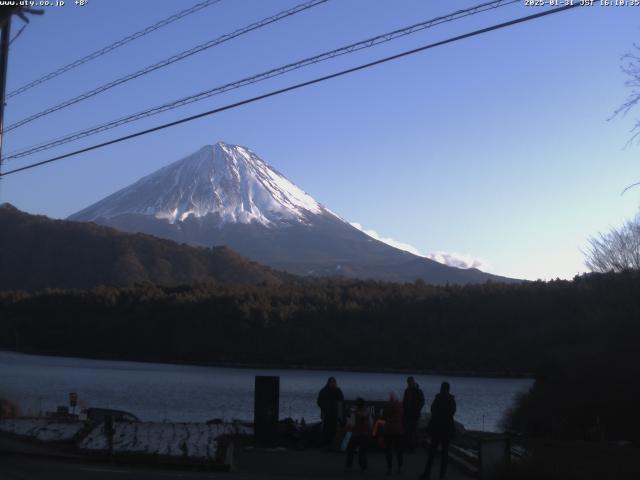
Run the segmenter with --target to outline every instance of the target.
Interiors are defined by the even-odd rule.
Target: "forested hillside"
[[[2,204],[0,211],[0,289],[14,289],[35,290],[47,288],[88,288],[100,285],[123,286],[145,283],[168,285],[188,284],[197,282],[268,283],[279,283],[290,275],[279,273],[248,260],[226,247],[208,248],[192,247],[142,234],[125,234],[110,228],[93,224],[56,220],[25,213],[8,204]]]

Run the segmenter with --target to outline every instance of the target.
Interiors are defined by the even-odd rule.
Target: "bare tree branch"
[[[616,109],[608,120],[608,122],[619,116],[625,116],[633,109],[640,104],[640,46],[634,43],[632,52],[626,54],[621,57],[621,70],[627,77],[625,86],[632,90],[621,106]],[[628,147],[636,143],[640,143],[640,119],[637,119],[634,125],[630,131],[631,136],[624,147]],[[629,190],[640,185],[640,181],[627,186],[620,195],[624,195]]]
[[[612,271],[617,272],[628,270],[640,270],[640,214],[632,220],[626,222],[621,228],[613,228],[607,233],[601,233],[596,236],[589,239],[589,248],[584,252],[586,265],[591,271],[598,272],[608,272]]]

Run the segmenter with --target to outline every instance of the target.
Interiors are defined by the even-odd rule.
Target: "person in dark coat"
[[[327,382],[326,386],[321,389],[317,398],[317,404],[321,411],[323,438],[324,444],[330,446],[336,434],[339,414],[344,398],[342,391],[337,385],[337,381],[334,377],[330,377]]]
[[[365,405],[365,401],[361,398],[356,398],[356,409],[353,415],[353,425],[351,429],[352,435],[347,448],[347,454],[346,467],[349,471],[352,467],[356,449],[358,452],[358,462],[362,472],[365,472],[367,468],[367,456],[368,448],[371,432],[371,419],[370,410]]]
[[[391,475],[392,469],[393,451],[395,451],[397,459],[397,470],[400,474],[403,464],[404,439],[403,416],[403,406],[394,392],[391,392],[389,399],[383,410],[383,416],[384,422],[383,433],[387,466],[387,475]]]
[[[403,419],[406,442],[409,451],[413,452],[417,446],[418,438],[418,425],[420,417],[420,413],[425,403],[425,398],[423,393],[416,382],[414,378],[411,376],[407,378],[407,387],[404,393],[403,400]]]
[[[437,453],[438,446],[442,445],[442,451],[440,471],[440,479],[446,478],[449,444],[453,436],[454,430],[454,417],[456,410],[456,404],[454,396],[449,393],[450,387],[449,382],[442,382],[440,392],[436,396],[431,405],[431,417],[427,430],[431,438],[431,443],[429,451],[429,457],[424,472],[420,478],[425,479],[429,479],[434,460]]]

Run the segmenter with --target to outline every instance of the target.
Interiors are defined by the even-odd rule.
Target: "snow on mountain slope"
[[[300,275],[335,275],[393,281],[412,281],[420,279],[434,283],[474,283],[488,280],[509,281],[474,269],[458,269],[396,248],[380,241],[357,229],[323,206],[248,149],[220,142],[203,148],[194,153],[149,175],[73,215],[69,219],[79,221],[89,221],[109,226],[125,232],[148,234],[182,243],[207,247],[225,245],[248,258],[273,268]]]
[[[211,215],[217,218],[220,223],[256,223],[267,227],[282,223],[307,223],[309,215],[332,214],[302,190],[265,162],[247,148],[218,142],[214,145],[205,146],[198,151],[151,174],[70,217],[87,221],[112,218],[121,215],[132,214],[149,215],[173,223],[186,220],[190,215],[197,218]]]

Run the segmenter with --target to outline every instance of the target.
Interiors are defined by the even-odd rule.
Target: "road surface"
[[[304,479],[317,480],[362,478],[356,467],[354,472],[344,472],[344,455],[315,450],[277,452],[275,451],[245,451],[239,452],[236,472],[215,472],[169,469],[159,469],[146,467],[99,463],[89,463],[77,460],[45,458],[31,455],[7,454],[0,454],[0,480],[179,480],[205,480],[209,479],[232,480],[281,480]],[[393,475],[397,478],[417,478],[424,466],[425,456],[424,452],[406,455],[404,470],[402,475]],[[370,454],[368,471],[364,478],[387,478],[384,457],[381,453]],[[451,466],[448,477],[449,480],[468,480],[472,478]],[[438,478],[437,461],[431,478]]]

